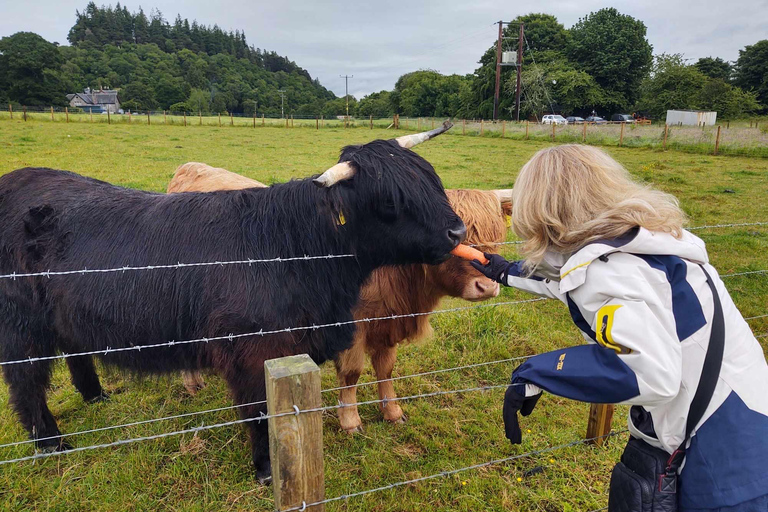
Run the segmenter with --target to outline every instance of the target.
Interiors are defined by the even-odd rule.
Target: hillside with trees
[[[83,12],[76,12],[76,20],[68,35],[70,46],[57,46],[32,33],[18,33],[0,40],[0,100],[30,105],[64,105],[67,93],[82,91],[85,87],[120,89],[120,99],[125,110],[167,109],[210,112],[261,113],[280,115],[281,101],[278,89],[285,90],[285,113],[316,114],[336,97],[305,70],[286,57],[249,45],[243,31],[227,32],[215,25],[210,27],[177,16],[173,24],[168,23],[159,11],[153,10],[148,17],[142,9],[133,14],[119,4],[114,7],[98,7],[91,1]]]

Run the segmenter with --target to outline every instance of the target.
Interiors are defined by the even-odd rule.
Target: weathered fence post
[[[256,126],[256,114],[254,110],[253,117],[253,128],[257,127]]]
[[[186,128],[187,124],[186,115],[186,111],[184,111],[183,114],[184,125]]]
[[[167,113],[165,109],[163,112],[164,120],[164,124],[167,124]]]
[[[482,118],[480,120],[480,135],[482,136],[484,132],[484,122]]]
[[[502,138],[506,137],[505,136],[506,125],[506,121],[504,119],[502,122]]]
[[[301,506],[323,500],[325,495],[324,480],[322,418],[322,411],[304,413],[300,411],[322,407],[320,369],[307,354],[303,354],[265,361],[265,375],[268,416],[289,412],[292,414],[268,418],[270,456],[272,467],[272,485],[276,510]],[[323,512],[326,508],[322,504],[312,507],[313,512]]]
[[[285,121],[285,128],[288,128],[289,126],[289,120],[286,116]]]
[[[294,116],[295,115],[291,114],[291,128],[295,127],[294,126]]]
[[[9,110],[10,118],[12,121],[13,117],[13,112],[12,105],[13,104],[9,103]]]
[[[729,129],[730,123],[730,121],[727,121],[726,129]]]
[[[111,115],[109,109],[107,109],[108,123],[109,124],[111,125]]]
[[[65,113],[66,119],[66,123],[70,123],[69,122],[68,107],[65,107]]]
[[[435,123],[434,118],[435,117],[431,118],[431,129],[434,129],[435,127]]]
[[[530,121],[526,120],[525,141],[526,140],[528,140],[529,136],[529,122]]]
[[[666,151],[667,145],[668,129],[669,125],[665,123],[664,133],[663,138],[663,150]]]
[[[51,120],[54,121],[54,113],[53,106],[51,106],[50,109],[51,116]]]
[[[369,115],[370,128],[372,131],[373,127],[373,124],[372,115]]]
[[[89,109],[89,122],[93,123],[92,110],[92,109]],[[129,122],[130,120],[130,110],[129,112]]]
[[[721,126],[719,124],[717,127],[717,131],[715,144],[714,151],[714,155],[718,154],[720,139],[721,130]]]
[[[149,126],[151,125],[151,121],[150,116],[151,115],[149,109],[147,112],[148,127]]]
[[[409,122],[409,118],[407,116],[405,119],[405,128],[406,130],[409,129],[409,125],[408,127]]]
[[[557,123],[553,122],[552,123],[552,136],[551,134],[552,141],[555,141],[556,139],[556,127]]]
[[[623,144],[624,131],[625,127],[625,123],[623,121],[621,124],[620,137],[619,146],[621,147]]]
[[[319,118],[316,114],[315,118],[316,116],[316,130],[319,130]]]
[[[586,142],[586,138],[587,124],[585,121],[583,124],[582,142],[584,143]]]
[[[419,116],[417,119],[417,131],[420,131],[421,119]]]
[[[129,109],[128,114],[128,121],[130,125],[132,121],[132,113]],[[91,116],[92,114],[92,109],[91,111]]]
[[[590,410],[586,435],[587,443],[601,446],[607,438],[605,436],[611,432],[611,424],[615,406],[611,404],[590,404]]]
[[[465,135],[466,133],[466,119],[463,119],[462,122],[462,135]]]
[[[23,107],[23,119],[26,123],[27,119],[27,109],[25,105]]]
[[[320,118],[321,126],[322,127],[324,127],[324,116],[325,115],[321,114],[321,120]]]
[[[218,113],[218,124],[220,128],[221,126],[221,115],[219,111]]]
[[[262,114],[262,126],[265,126],[265,114]]]

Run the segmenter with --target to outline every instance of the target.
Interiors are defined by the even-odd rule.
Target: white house
[[[108,111],[112,113],[118,112],[120,108],[120,104],[117,90],[103,90],[93,91],[89,88],[86,88],[83,93],[79,93],[69,94],[66,96],[69,101],[70,106],[80,108],[86,111],[90,111],[96,113],[104,112]]]

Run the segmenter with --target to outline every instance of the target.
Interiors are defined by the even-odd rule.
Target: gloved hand
[[[502,284],[506,284],[504,279],[510,264],[508,261],[498,254],[484,253],[485,258],[489,261],[488,264],[484,265],[478,260],[474,260],[470,262],[473,267],[489,278]]]
[[[518,411],[524,416],[528,416],[533,410],[535,406],[542,394],[541,392],[531,397],[526,397],[525,394],[526,387],[524,383],[512,384],[506,390],[503,407],[503,418],[505,430],[505,434],[512,444],[521,444],[522,440],[522,432],[520,428],[517,415]]]

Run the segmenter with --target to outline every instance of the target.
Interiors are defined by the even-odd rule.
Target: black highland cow
[[[261,189],[164,195],[122,188],[65,171],[36,168],[21,169],[0,177],[0,273],[113,267],[351,253],[355,258],[284,262],[0,280],[0,358],[4,361],[154,343],[351,320],[361,284],[376,267],[389,264],[440,263],[465,236],[465,226],[449,205],[441,183],[430,164],[407,148],[451,128],[449,124],[431,132],[344,148],[339,163],[315,179],[293,181]],[[237,405],[265,399],[264,360],[306,352],[319,364],[350,346],[354,325],[340,327],[116,353],[101,357],[104,362],[142,375],[212,368],[227,381]],[[12,405],[29,434],[36,439],[61,435],[45,400],[53,362],[3,365]],[[77,356],[66,359],[74,384],[87,402],[104,396],[91,357]],[[266,422],[248,422],[257,477],[266,481],[270,475]],[[37,442],[42,449],[65,449],[69,446],[60,437]],[[241,407],[243,418],[258,417],[264,406]]]

